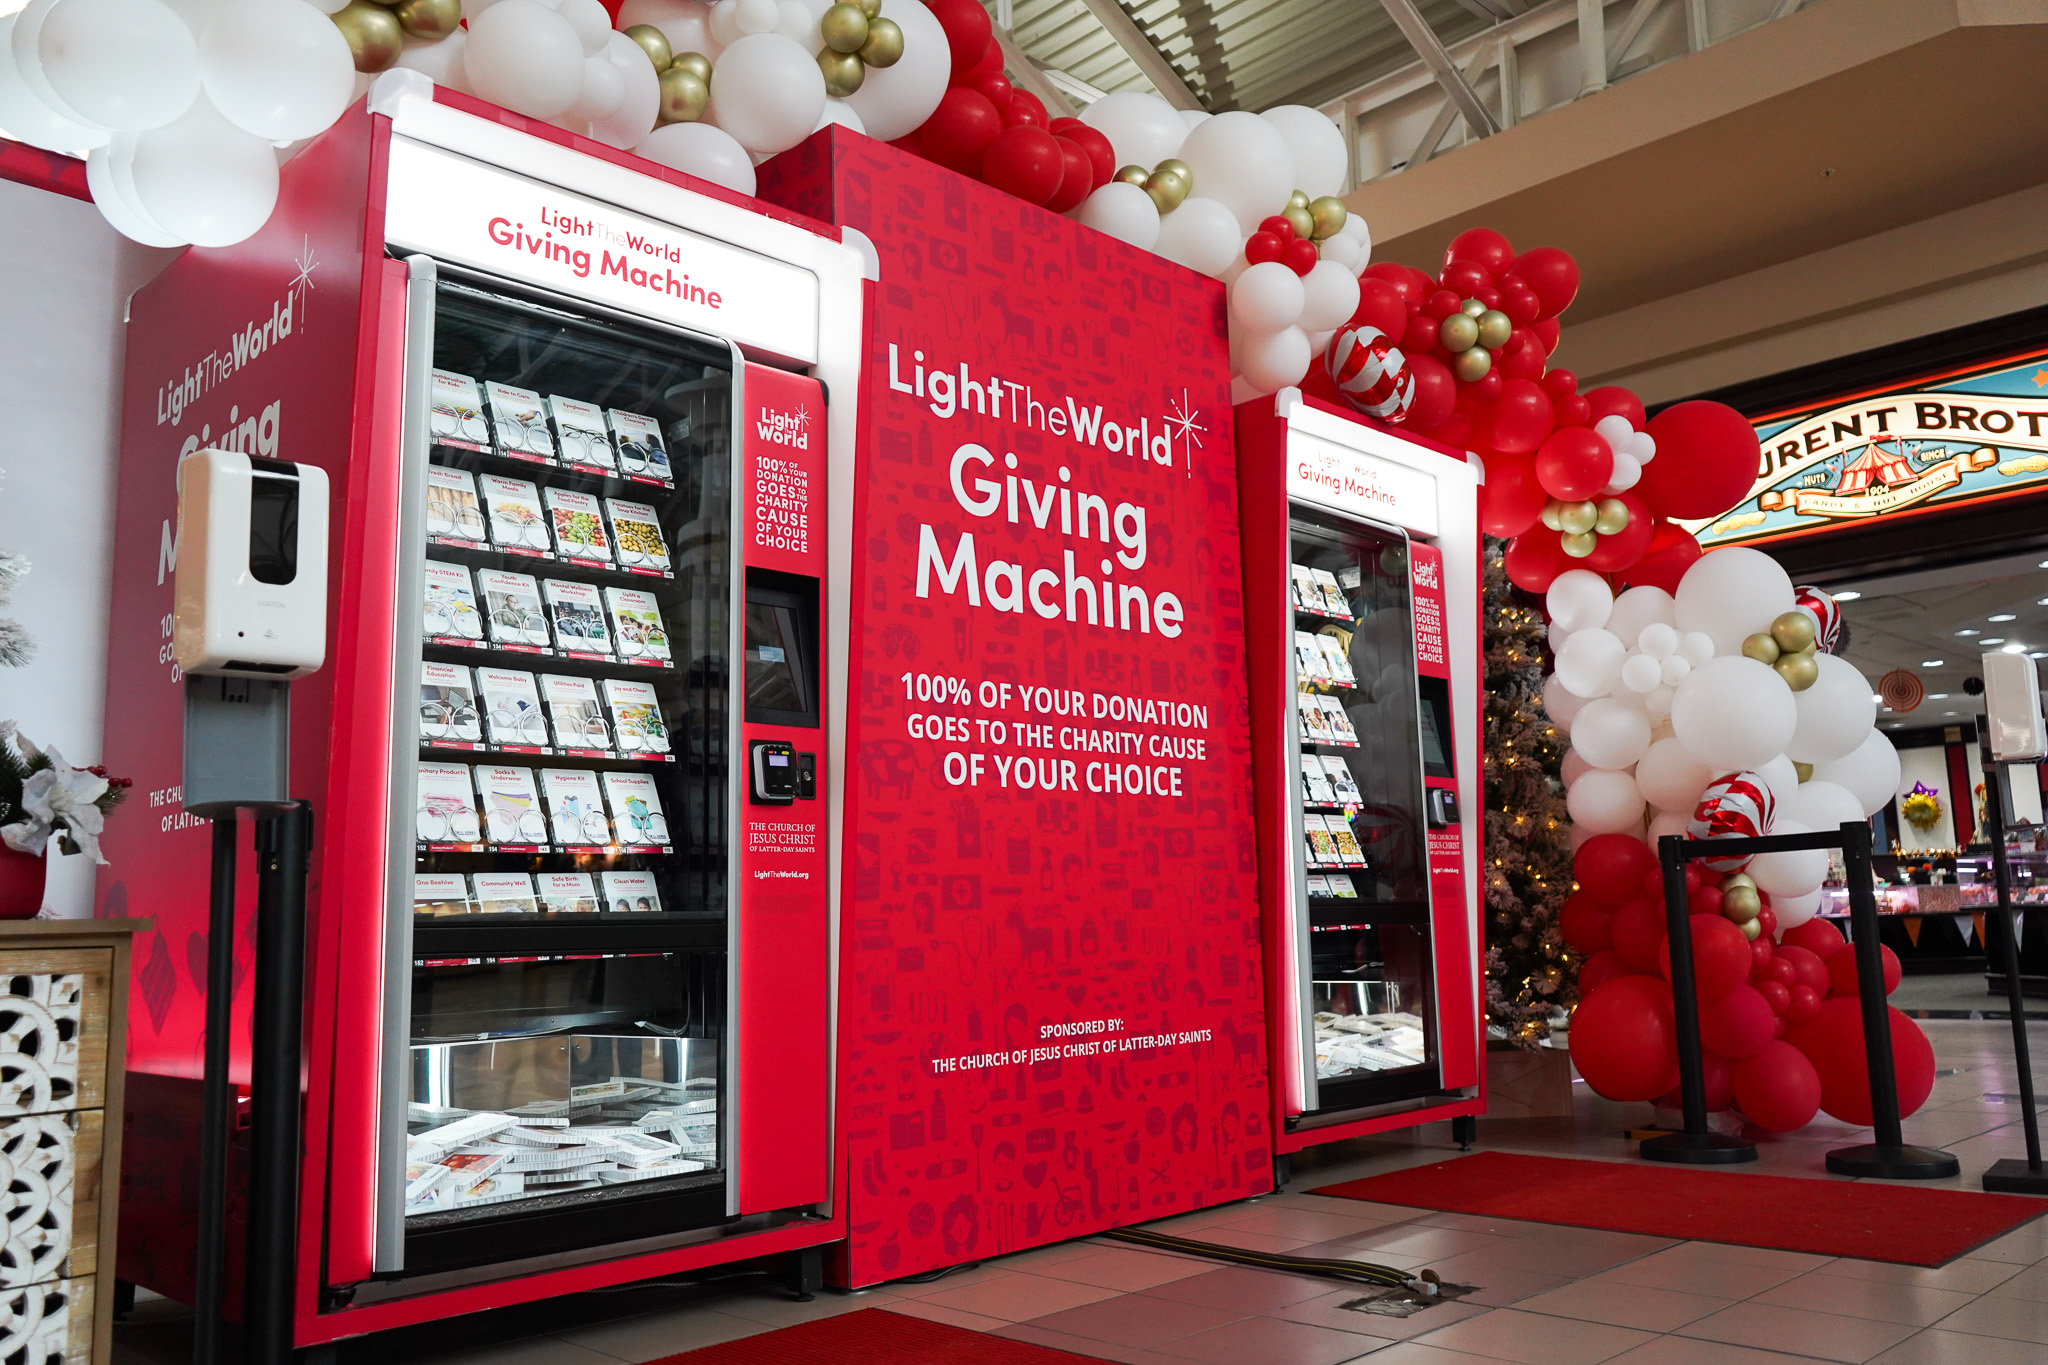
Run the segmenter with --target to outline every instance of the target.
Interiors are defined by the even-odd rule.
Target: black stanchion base
[[[1960,1175],[1960,1162],[1955,1156],[1945,1151],[1904,1144],[1891,1147],[1873,1143],[1833,1150],[1826,1155],[1826,1169],[1831,1173],[1845,1176],[1890,1179],[1939,1179]]]
[[[1982,1184],[1985,1191],[1994,1192],[2048,1196],[2048,1169],[2032,1168],[2024,1159],[2008,1158],[1994,1163],[1983,1175]]]
[[[1717,1133],[1693,1134],[1681,1131],[1646,1139],[1639,1144],[1639,1154],[1643,1159],[1679,1164],[1734,1164],[1758,1160],[1758,1151],[1755,1144],[1739,1137]]]

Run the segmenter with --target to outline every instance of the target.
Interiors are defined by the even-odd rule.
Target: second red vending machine
[[[1460,1134],[1483,1107],[1483,926],[1479,919],[1480,544],[1476,509],[1478,469],[1460,453],[1365,423],[1289,390],[1237,409],[1248,642],[1276,1152],[1283,1158],[1312,1145],[1440,1119],[1457,1119]]]

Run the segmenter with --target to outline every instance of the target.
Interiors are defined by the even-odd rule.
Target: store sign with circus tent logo
[[[1760,455],[1756,480],[1745,500],[1723,516],[1685,523],[1706,547],[1801,535],[1832,527],[2040,490],[2048,481],[2048,354],[2034,354],[2018,362],[2002,361],[1991,367],[1758,420]]]

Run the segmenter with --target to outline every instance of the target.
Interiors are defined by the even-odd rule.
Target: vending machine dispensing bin
[[[169,629],[177,464],[212,447],[324,468],[334,489],[328,664],[294,689],[291,778],[317,819],[308,895],[305,1114],[295,1311],[298,1345],[722,1262],[811,1248],[843,1236],[832,1158],[835,746],[824,665],[830,465],[850,458],[862,352],[863,264],[836,231],[397,73],[286,167],[279,209],[263,232],[233,249],[188,251],[131,302],[113,611],[119,639],[152,642]],[[184,1172],[196,1151],[210,837],[178,792],[181,686],[170,653],[118,650],[110,672],[106,748],[160,817],[111,827],[100,911],[155,919],[137,957],[121,1275],[188,1302],[196,1211]],[[236,1084],[247,1080],[247,1038],[236,1038]]]
[[[1442,1118],[1469,1120],[1483,1108],[1483,925],[1479,918],[1480,542],[1476,511],[1477,467],[1456,451],[1391,432],[1286,390],[1236,409],[1269,1038],[1277,1153]]]

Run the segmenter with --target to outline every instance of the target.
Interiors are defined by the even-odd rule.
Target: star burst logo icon
[[[1207,433],[1207,427],[1199,418],[1199,409],[1192,404],[1189,391],[1184,388],[1179,400],[1169,400],[1163,423],[1170,437],[1177,433],[1187,454],[1187,477],[1192,478],[1193,451],[1203,448],[1202,436]]]
[[[312,276],[318,265],[317,255],[310,246],[310,238],[302,236],[302,249],[294,261],[298,271],[287,286],[287,292],[294,296],[295,304],[301,311],[302,317],[307,293],[314,288]]]

